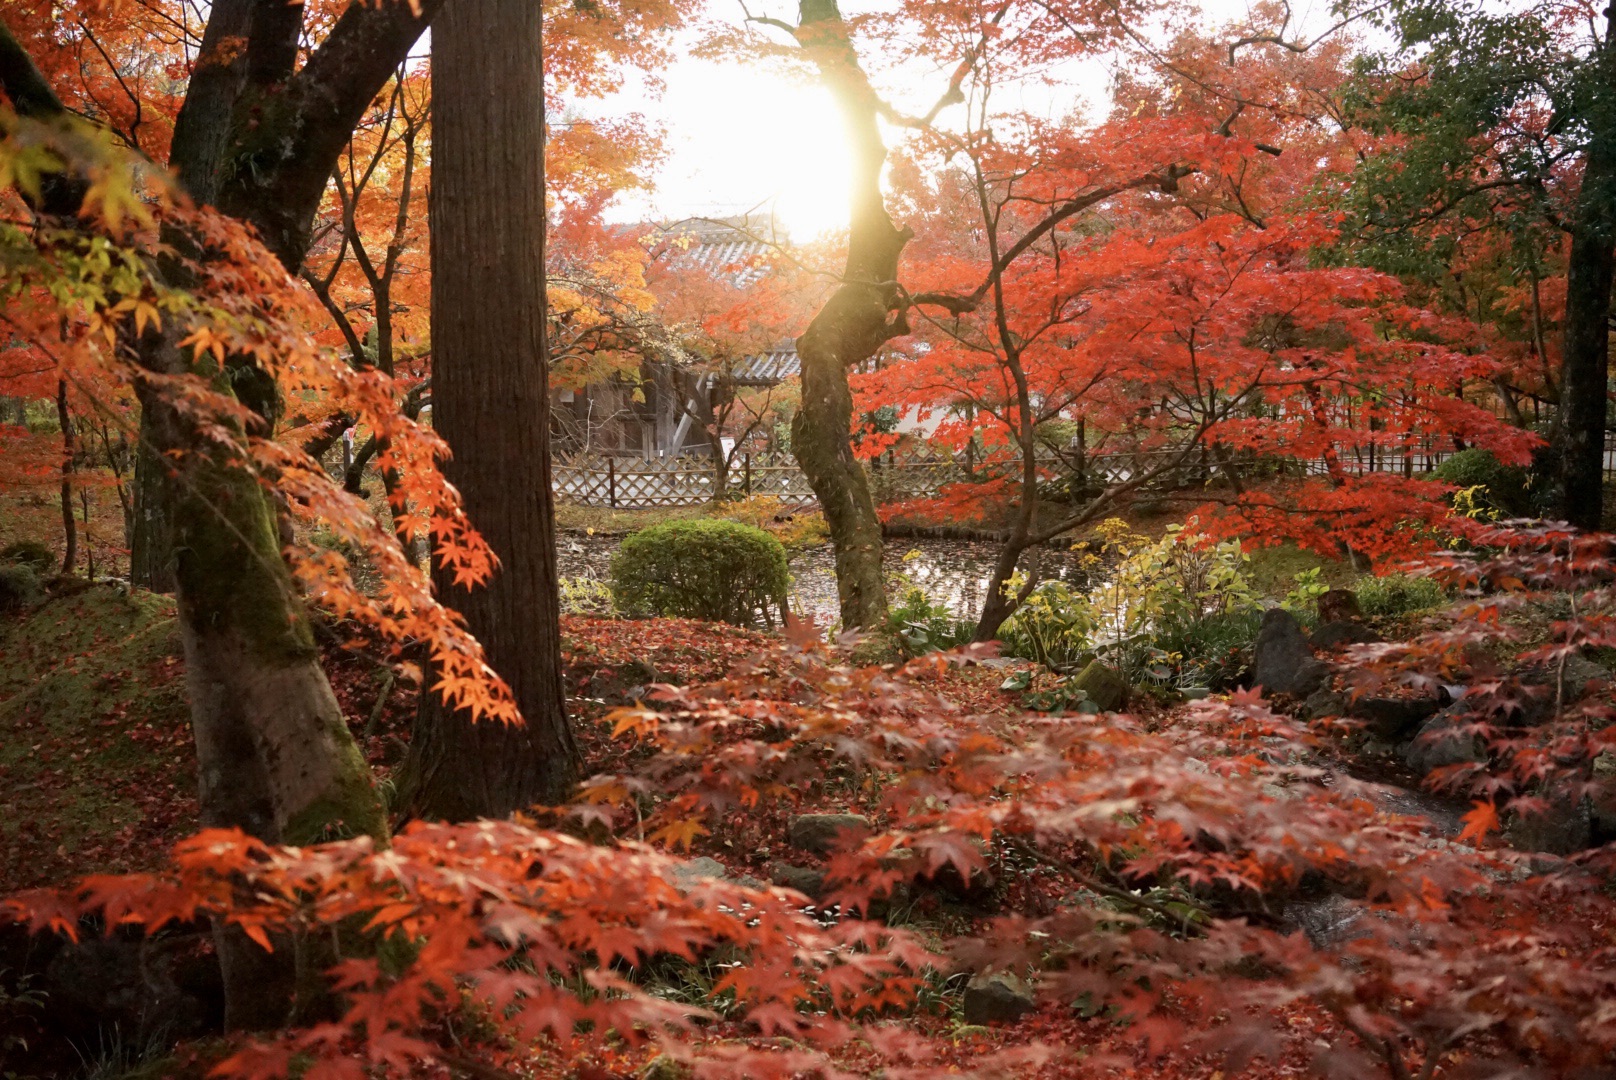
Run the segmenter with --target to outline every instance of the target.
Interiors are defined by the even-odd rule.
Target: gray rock
[[[1440,696],[1432,696],[1409,698],[1393,697],[1361,697],[1349,704],[1349,715],[1365,721],[1368,732],[1376,739],[1392,742],[1400,741],[1439,711],[1442,704]]]
[[[1000,972],[991,974],[978,974],[969,981],[963,999],[963,1016],[966,1024],[979,1025],[1013,1021],[1036,1008],[1036,998],[1032,989],[1026,981],[1012,974]]]
[[[1526,726],[1535,726],[1546,722],[1554,716],[1556,691],[1560,686],[1561,670],[1558,663],[1533,664],[1517,672],[1517,678],[1530,694],[1529,699],[1519,707],[1518,714],[1509,718],[1511,722]],[[1564,705],[1577,702],[1602,685],[1611,682],[1611,674],[1599,665],[1580,656],[1569,656],[1564,663]]]
[[[1333,649],[1352,644],[1378,643],[1384,640],[1379,634],[1360,622],[1325,622],[1310,634],[1310,642],[1315,649]]]
[[[1607,784],[1604,789],[1589,798],[1591,823],[1594,834],[1592,842],[1596,847],[1616,841],[1616,792]],[[1608,751],[1600,757],[1609,756]],[[1597,770],[1598,759],[1596,759],[1596,776]]]
[[[1126,705],[1129,687],[1126,681],[1118,672],[1095,659],[1088,664],[1076,678],[1073,685],[1076,689],[1082,690],[1099,711],[1106,712],[1116,711]]]
[[[792,819],[788,827],[788,841],[795,848],[820,854],[827,854],[845,840],[855,843],[871,831],[871,822],[862,815],[850,814],[803,814]]]
[[[1254,647],[1252,678],[1254,684],[1270,694],[1284,694],[1304,699],[1323,685],[1328,674],[1327,666],[1315,658],[1305,631],[1293,616],[1282,608],[1274,607],[1265,612]]]
[[[1322,687],[1308,696],[1301,707],[1301,714],[1304,719],[1315,720],[1331,716],[1345,716],[1348,710],[1345,697],[1326,688]]]
[[[727,869],[724,865],[714,858],[703,856],[680,863],[669,868],[665,877],[681,892],[688,892],[702,879],[730,880]]]
[[[821,899],[825,886],[826,873],[818,869],[787,864],[774,864],[771,868],[770,873],[773,884],[795,890],[815,900]]]
[[[1591,845],[1594,824],[1590,804],[1585,798],[1574,803],[1567,797],[1551,799],[1546,811],[1539,813],[1513,814],[1504,831],[1504,838],[1518,850],[1558,855],[1569,855],[1586,849]]]
[[[167,941],[88,938],[62,947],[46,965],[42,984],[50,1028],[65,1033],[71,1032],[86,1041],[121,1037],[141,1045],[198,1034],[216,1017],[203,994],[222,1002],[222,987],[191,985],[184,956]]]
[[[1296,902],[1286,906],[1282,915],[1283,925],[1288,929],[1301,930],[1315,948],[1327,948],[1365,936],[1370,932],[1360,924],[1365,911],[1361,903],[1336,894],[1332,894],[1319,900]]]
[[[638,1075],[641,1080],[688,1080],[692,1075],[691,1070],[668,1055],[660,1054],[647,1063]]]
[[[1459,734],[1457,729],[1474,721],[1474,716],[1462,700],[1438,712],[1422,723],[1404,751],[1404,762],[1416,772],[1425,773],[1445,766],[1469,762],[1480,763],[1487,761],[1486,750],[1475,736]]]

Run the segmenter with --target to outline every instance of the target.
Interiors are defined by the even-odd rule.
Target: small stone
[[[1337,894],[1331,894],[1319,900],[1293,903],[1285,907],[1282,918],[1285,927],[1300,929],[1315,948],[1328,948],[1364,936],[1368,932],[1358,924],[1364,913],[1362,904]]]
[[[1363,620],[1363,613],[1355,592],[1348,589],[1331,588],[1317,598],[1316,607],[1320,622],[1325,624],[1357,622]]]
[[[1439,711],[1442,704],[1441,698],[1434,695],[1417,697],[1361,697],[1347,706],[1351,716],[1364,720],[1370,734],[1379,739],[1392,742],[1400,741]]]
[[[1008,972],[974,975],[966,987],[963,1004],[963,1017],[967,1025],[985,1025],[998,1022],[1011,1022],[1036,1008],[1036,998],[1032,989],[1026,981]]]
[[[1072,683],[1074,688],[1083,691],[1089,701],[1101,712],[1113,712],[1125,706],[1128,696],[1128,684],[1119,673],[1096,659],[1087,665]]]
[[[1383,640],[1379,634],[1363,624],[1354,622],[1333,621],[1321,624],[1310,636],[1311,643],[1315,649],[1335,649],[1346,645],[1376,643]]]
[[[871,831],[871,822],[865,816],[853,814],[803,814],[792,819],[788,827],[788,841],[795,848],[820,854],[827,854],[845,841],[856,843]]]

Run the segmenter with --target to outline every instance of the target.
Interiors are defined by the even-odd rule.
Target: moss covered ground
[[[87,873],[136,869],[158,864],[171,841],[197,828],[193,753],[176,622],[170,598],[104,586],[84,586],[0,623],[0,829],[0,893]]]

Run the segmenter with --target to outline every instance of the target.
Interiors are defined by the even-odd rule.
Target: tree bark
[[[577,778],[578,754],[567,719],[560,673],[559,618],[549,446],[549,413],[545,338],[543,112],[540,6],[528,0],[455,0],[434,28],[432,77],[434,162],[429,207],[431,229],[434,427],[453,450],[444,472],[462,494],[468,516],[501,561],[489,583],[469,591],[454,586],[451,574],[434,560],[433,579],[439,597],[464,616],[494,668],[511,687],[525,723],[508,726],[448,709],[436,693],[424,694],[402,786],[404,805],[415,815],[452,820],[503,816],[536,803],[560,803]]]
[[[1588,117],[1589,138],[1568,259],[1560,411],[1560,517],[1587,530],[1600,528],[1603,514],[1603,465],[1607,410],[1611,295],[1616,259],[1616,42],[1610,40],[1616,17],[1607,16],[1607,32],[1598,47],[1590,90],[1592,97]]]
[[[173,567],[173,544],[165,498],[165,465],[152,449],[150,439],[140,438],[135,452],[133,505],[130,532],[130,579],[132,586],[158,593],[170,594],[175,591]]]
[[[897,311],[897,264],[911,233],[895,227],[886,209],[879,176],[888,153],[877,123],[879,103],[862,69],[835,0],[802,0],[796,37],[841,109],[853,158],[849,251],[842,283],[796,342],[801,366],[801,403],[792,421],[792,449],[825,514],[833,544],[842,624],[846,628],[883,629],[888,613],[881,562],[881,528],[863,469],[853,455],[850,438],[852,400],[846,372],[870,359],[890,339],[908,331]]]
[[[135,565],[156,575],[172,567],[198,754],[201,816],[207,826],[234,826],[270,843],[300,844],[343,833],[387,837],[386,822],[371,780],[319,663],[307,615],[282,556],[276,511],[257,479],[238,462],[216,460],[194,426],[148,386],[142,386],[142,494]],[[277,0],[218,0],[212,5],[195,71],[175,125],[170,162],[187,193],[253,225],[289,272],[301,264],[324,185],[362,112],[404,58],[442,1],[348,7],[301,71],[291,71],[302,8]],[[235,1028],[279,1027],[288,1017],[286,966],[280,953],[267,956],[236,933],[220,932],[219,943],[226,984],[226,1025]],[[199,373],[236,392],[271,424],[275,405],[274,383],[244,358],[229,358],[225,370],[202,366],[176,344],[182,329],[171,326],[131,342],[146,369],[164,375]],[[42,94],[0,35],[0,84],[14,100],[12,77],[23,86],[31,115],[61,116],[66,110],[47,86]],[[174,284],[186,284],[174,259],[156,268]],[[183,251],[191,239],[175,234],[163,240]]]
[[[64,553],[62,571],[63,575],[71,575],[77,564],[77,531],[72,503],[73,495],[73,477],[76,453],[72,423],[67,400],[67,384],[65,379],[58,379],[56,403],[63,444],[63,459],[61,469],[60,492],[61,511],[64,529]]]

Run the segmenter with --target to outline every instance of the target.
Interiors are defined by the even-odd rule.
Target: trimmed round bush
[[[626,537],[611,562],[611,588],[616,607],[625,613],[717,620],[741,626],[774,625],[776,615],[784,616],[789,579],[785,549],[778,540],[760,528],[719,518],[664,522]]]
[[[1506,515],[1517,516],[1526,513],[1530,505],[1527,487],[1527,471],[1522,468],[1504,465],[1490,451],[1479,448],[1471,448],[1455,454],[1440,463],[1431,475],[1435,479],[1466,489],[1481,486],[1485,487],[1482,501]]]

